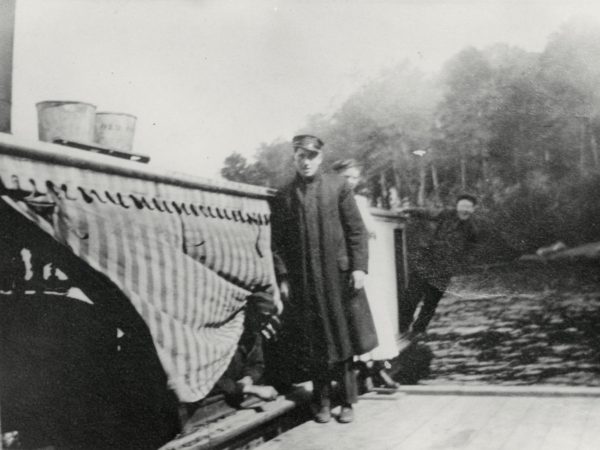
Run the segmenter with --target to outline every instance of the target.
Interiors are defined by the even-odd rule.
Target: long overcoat
[[[280,344],[284,347],[288,363],[298,366],[317,361],[329,364],[345,360],[354,355],[347,305],[350,294],[349,278],[352,271],[359,270],[367,272],[368,264],[368,236],[351,189],[344,179],[335,174],[318,174],[315,178],[316,207],[318,230],[317,245],[309,246],[307,240],[316,241],[309,238],[301,189],[304,181],[298,176],[289,184],[279,191],[272,205],[273,247],[277,276],[288,278],[291,290],[290,300],[284,306]],[[366,298],[361,296],[361,301],[366,302]]]

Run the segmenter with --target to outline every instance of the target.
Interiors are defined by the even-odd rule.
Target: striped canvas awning
[[[49,144],[17,145],[13,138],[2,136],[0,140],[0,178],[4,187],[2,198],[93,268],[107,276],[129,299],[149,327],[156,349],[173,388],[181,401],[192,402],[204,397],[225,370],[233,354],[242,331],[245,299],[250,292],[275,286],[270,241],[270,214],[267,200],[270,194],[266,189],[230,183],[212,182],[183,176],[174,176],[145,168],[138,164]]]

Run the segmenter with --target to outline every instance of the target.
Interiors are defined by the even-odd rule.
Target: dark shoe
[[[341,411],[338,417],[338,422],[341,423],[351,423],[354,419],[354,414],[353,409],[351,405],[341,406]]]
[[[331,419],[331,411],[329,406],[321,406],[318,411],[315,415],[314,418],[317,423],[326,423],[330,421]]]

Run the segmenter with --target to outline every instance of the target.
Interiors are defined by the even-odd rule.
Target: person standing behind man
[[[399,304],[399,330],[401,334],[401,349],[406,347],[412,339],[424,332],[433,317],[438,304],[449,284],[451,278],[463,264],[472,246],[477,240],[478,233],[472,218],[476,208],[477,200],[474,196],[467,194],[458,196],[455,209],[447,210],[430,210],[418,208],[402,208],[401,211],[410,216],[430,220],[436,222],[436,227],[432,237],[424,247],[419,248],[416,252],[409,275],[409,282],[405,297]],[[423,304],[417,318],[413,322],[415,310],[422,300]]]
[[[395,358],[398,354],[398,350],[392,316],[389,312],[387,306],[389,302],[397,303],[397,296],[393,295],[391,291],[381,284],[381,280],[376,277],[383,272],[382,265],[389,264],[389,260],[376,256],[385,244],[385,241],[377,240],[376,227],[376,222],[370,210],[368,197],[356,193],[354,197],[369,236],[369,274],[365,281],[365,289],[377,334],[379,345],[369,353],[361,355],[359,359],[363,364],[358,364],[362,369],[368,389],[372,389],[375,385],[381,385],[387,388],[396,388],[400,386],[390,376],[387,372],[388,361]],[[353,159],[338,160],[332,165],[332,169],[346,179],[350,186],[355,192],[361,180],[361,167],[357,161]],[[375,280],[370,279],[375,275]],[[380,285],[376,285],[379,280]]]
[[[293,181],[280,190],[273,204],[272,218],[273,248],[277,275],[284,304],[280,343],[287,347],[286,357],[295,368],[307,367],[313,383],[313,397],[316,408],[315,420],[321,424],[331,420],[331,382],[335,380],[340,386],[342,405],[338,421],[342,423],[352,422],[354,415],[352,406],[357,400],[356,380],[352,368],[353,356],[357,353],[353,344],[352,327],[347,306],[354,290],[363,290],[368,264],[368,237],[350,187],[339,175],[321,173],[323,142],[315,136],[301,135],[293,138],[293,158],[296,174]]]

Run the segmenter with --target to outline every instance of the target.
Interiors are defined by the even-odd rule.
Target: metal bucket
[[[127,152],[132,152],[132,147],[137,117],[130,114],[121,113],[100,112],[96,114],[95,123],[95,142],[109,148],[120,151]]]
[[[36,104],[38,115],[38,133],[40,141],[52,142],[56,139],[60,139],[83,142],[92,143],[94,138],[94,131],[96,106],[88,103],[69,101],[44,101]]]

